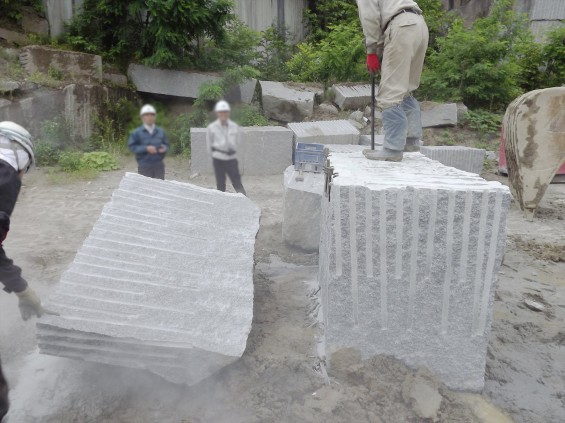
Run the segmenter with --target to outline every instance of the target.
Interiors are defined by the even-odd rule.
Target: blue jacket
[[[165,154],[158,153],[156,154],[149,154],[147,151],[147,147],[151,145],[155,146],[158,150],[161,146],[165,146],[168,152],[169,148],[169,144],[165,133],[162,128],[156,126],[152,134],[142,125],[131,133],[128,143],[128,147],[136,156],[137,162],[141,165],[149,165],[157,163],[163,160]]]

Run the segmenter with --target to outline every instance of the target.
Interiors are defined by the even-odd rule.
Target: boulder
[[[332,89],[335,95],[335,102],[341,110],[351,110],[360,109],[362,110],[371,103],[371,85],[367,84],[362,85],[334,85]]]
[[[262,97],[262,103],[264,114],[269,118],[284,122],[301,122],[306,118],[312,117],[315,100],[315,92],[296,89],[279,82],[265,81],[260,81]]]
[[[53,70],[60,71],[65,80],[83,83],[98,83],[102,81],[102,61],[101,56],[77,52],[61,50],[43,46],[28,46],[22,50],[19,60],[29,75],[38,72],[47,74]]]
[[[353,126],[350,121],[342,120],[334,120],[332,121],[302,122],[300,123],[289,123],[288,128],[292,130],[294,134],[295,142],[326,144],[359,144],[359,132],[357,128]]]
[[[318,106],[318,110],[321,112],[322,112],[337,116],[339,114],[339,110],[332,104],[327,103],[323,103]]]
[[[20,89],[21,87],[21,83],[17,82],[18,81],[4,80],[0,80],[0,94],[9,94]]]
[[[364,125],[365,123],[364,113],[363,112],[358,110],[351,113],[349,117],[349,120],[351,120],[355,121]]]
[[[243,195],[223,193],[184,183],[157,180],[130,173],[126,174],[55,290],[46,305],[61,315],[45,316],[37,323],[40,353],[82,360],[148,370],[176,383],[195,384],[240,358],[245,350],[253,316],[253,280],[255,239],[259,228],[260,209]]]
[[[445,104],[425,101],[420,103],[421,111],[422,127],[426,128],[431,127],[454,126],[458,124],[458,108],[456,103],[449,103]]]
[[[0,28],[0,39],[17,46],[23,46],[29,44],[29,39],[26,34],[10,30],[4,28]]]
[[[251,104],[253,100],[255,93],[258,81],[255,79],[250,79],[245,81],[240,85],[234,88],[231,92],[226,95],[226,100],[233,103],[238,103]]]
[[[457,103],[457,117],[458,121],[456,122],[460,125],[463,125],[467,123],[468,119],[468,115],[467,115],[469,111],[468,107],[465,104],[461,103]]]
[[[22,14],[21,25],[23,30],[27,33],[33,33],[45,37],[49,37],[49,24],[47,20],[39,16],[34,8],[30,7],[22,7]]]

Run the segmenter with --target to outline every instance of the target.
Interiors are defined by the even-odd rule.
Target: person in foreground
[[[0,281],[4,286],[4,292],[15,293],[19,301],[19,308],[23,319],[27,320],[34,315],[39,317],[48,312],[42,306],[39,298],[21,275],[21,269],[12,262],[7,256],[2,245],[8,234],[10,227],[10,218],[15,206],[21,187],[21,179],[33,164],[34,158],[32,139],[28,131],[14,122],[0,122]],[[3,374],[0,362],[0,422],[7,413],[9,408],[8,395],[8,386]]]
[[[420,105],[412,95],[419,85],[429,38],[428,29],[420,9],[414,0],[357,0],[360,18],[365,38],[367,54],[367,67],[372,76],[381,71],[381,78],[377,98],[377,106],[382,112],[382,118],[385,134],[383,150],[366,150],[364,153],[369,160],[402,161],[404,151],[418,151],[422,132]]]
[[[131,133],[128,143],[128,147],[136,156],[138,164],[138,173],[147,177],[164,180],[165,176],[164,156],[169,149],[169,144],[165,133],[163,129],[155,125],[156,119],[156,111],[154,107],[148,104],[142,107],[140,113],[142,125]]]
[[[241,138],[239,126],[229,119],[231,109],[227,102],[222,100],[217,103],[214,110],[217,116],[217,120],[210,124],[207,128],[207,147],[212,160],[216,178],[217,188],[221,192],[226,192],[226,174],[230,179],[232,184],[236,192],[246,195],[246,192],[243,186],[238,165],[237,154],[239,148],[241,144]]]

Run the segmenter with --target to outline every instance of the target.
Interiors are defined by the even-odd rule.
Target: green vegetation
[[[28,6],[32,7],[40,13],[43,9],[43,0],[0,0],[0,18],[5,16],[9,19],[15,22],[21,21],[22,17],[22,7]]]

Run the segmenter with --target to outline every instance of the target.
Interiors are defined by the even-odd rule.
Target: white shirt
[[[146,130],[147,130],[152,136],[156,126],[154,125],[150,126],[145,124],[143,125]]]
[[[29,154],[25,150],[16,143],[10,140],[4,136],[0,134],[0,159],[8,163],[18,172],[26,169],[30,159]],[[6,148],[5,145],[14,145],[16,148]]]
[[[236,123],[228,119],[227,125],[222,125],[219,119],[209,125],[207,129],[207,147],[210,155],[213,158],[221,160],[231,160],[237,158],[237,152],[241,143],[241,139],[239,127]]]

